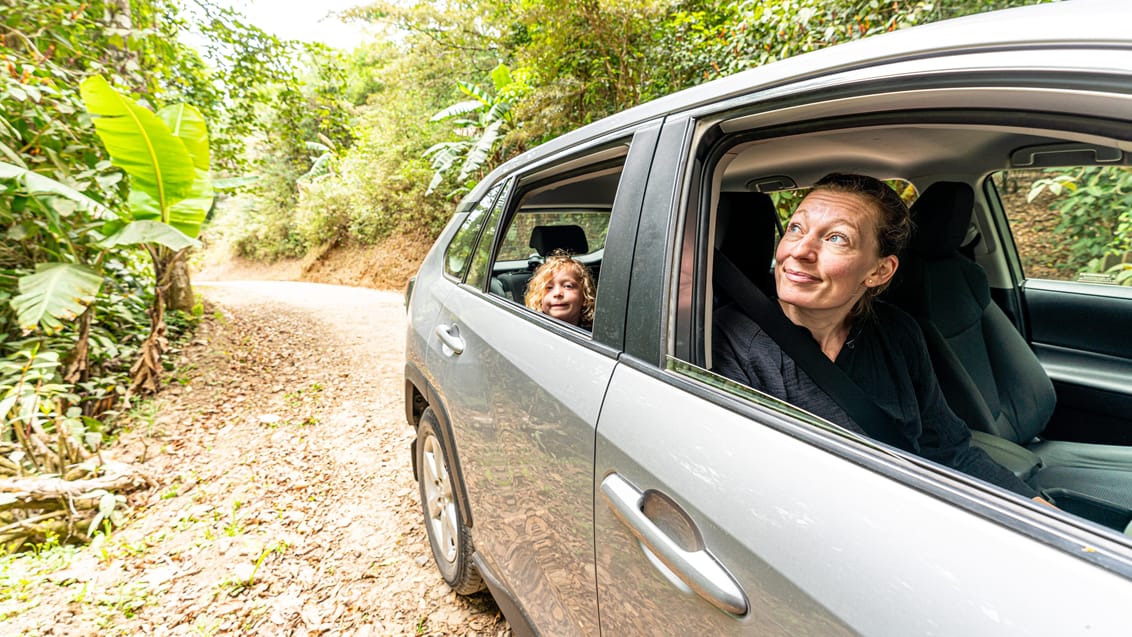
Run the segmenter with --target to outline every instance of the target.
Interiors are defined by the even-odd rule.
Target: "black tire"
[[[459,495],[449,469],[446,450],[440,431],[439,423],[431,408],[425,408],[418,427],[416,448],[420,499],[425,526],[435,562],[444,580],[457,594],[468,595],[484,590],[484,583],[472,560],[474,549],[470,533],[464,522],[459,501]]]

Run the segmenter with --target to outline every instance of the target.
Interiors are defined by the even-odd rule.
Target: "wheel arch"
[[[443,445],[450,475],[458,494],[458,503],[465,525],[470,529],[474,527],[473,518],[452,429],[451,422],[447,409],[432,385],[415,365],[407,363],[405,371],[405,404],[407,421],[417,432],[424,410],[431,407],[437,420],[439,436]],[[419,440],[415,436],[411,444],[412,468],[414,479],[419,481],[420,477],[416,449]]]

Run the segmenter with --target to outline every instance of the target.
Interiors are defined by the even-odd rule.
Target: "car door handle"
[[[647,550],[649,550],[685,584],[707,601],[723,611],[740,616],[748,612],[748,601],[742,589],[730,574],[703,545],[701,537],[690,517],[669,498],[656,492],[647,495],[616,473],[611,473],[601,482],[601,490],[604,498],[617,517],[627,526]],[[679,521],[674,527],[683,527],[680,542],[659,526],[646,514],[644,505],[647,497],[654,497],[666,503],[661,507],[667,518],[682,516],[686,523]]]
[[[440,324],[435,329],[435,333],[446,348],[454,355],[460,355],[464,350],[465,346],[465,342],[460,336],[458,326]]]

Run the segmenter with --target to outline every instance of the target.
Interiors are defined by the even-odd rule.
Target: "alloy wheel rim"
[[[422,480],[425,494],[426,521],[429,525],[439,553],[438,557],[442,557],[447,562],[452,563],[456,560],[457,550],[457,529],[455,504],[452,497],[452,490],[448,472],[438,440],[435,436],[430,435],[424,441],[423,455],[424,461]]]

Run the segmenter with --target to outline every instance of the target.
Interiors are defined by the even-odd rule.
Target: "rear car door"
[[[615,306],[623,305],[625,274],[618,272],[617,257],[604,254],[614,248],[630,252],[641,203],[624,189],[625,182],[641,181],[651,153],[650,136],[619,134],[522,170],[509,177],[492,211],[464,279],[442,301],[429,359],[450,423],[469,502],[471,532],[479,561],[532,623],[547,635],[598,634],[592,513],[594,437],[600,407],[619,352],[624,313]],[[527,244],[531,223],[562,223],[574,219],[586,226],[589,253],[578,258],[601,275],[597,287],[597,309],[592,332],[528,309],[516,301],[523,296],[501,288],[502,278],[514,282],[526,262],[513,256]]]

